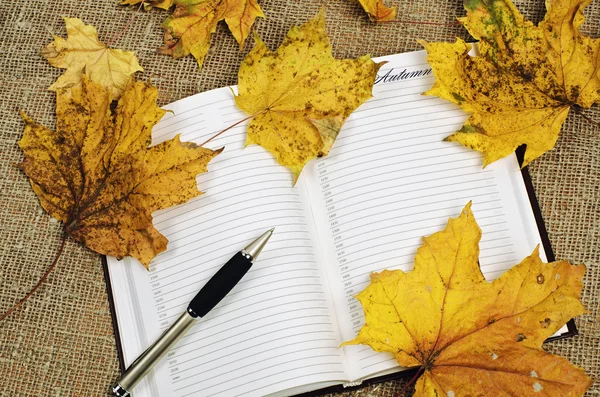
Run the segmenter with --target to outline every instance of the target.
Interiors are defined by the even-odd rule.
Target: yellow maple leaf
[[[91,25],[84,24],[80,19],[64,17],[68,37],[65,39],[54,35],[54,41],[42,50],[42,54],[49,62],[54,67],[67,69],[49,89],[55,91],[64,88],[72,87],[80,84],[84,74],[92,81],[100,84],[111,91],[111,99],[119,99],[135,72],[143,70],[139,64],[134,52],[108,48],[105,44],[99,41],[96,29]]]
[[[365,311],[366,322],[355,339],[344,344],[365,344],[380,352],[391,352],[402,367],[420,367],[422,374],[416,384],[414,396],[456,397],[461,396],[581,396],[592,383],[582,370],[563,358],[546,353],[540,345],[571,318],[585,312],[579,299],[585,265],[574,266],[563,260],[547,264],[540,260],[538,250],[490,284],[483,278],[478,262],[481,233],[468,203],[458,218],[450,220],[444,230],[425,238],[415,257],[414,270],[406,273],[400,270],[372,274],[370,285],[357,296]]]
[[[333,56],[325,27],[325,13],[323,8],[314,19],[299,27],[292,28],[276,52],[271,52],[256,35],[256,45],[243,61],[238,74],[238,94],[235,98],[237,106],[252,117],[248,127],[247,144],[259,144],[275,155],[279,163],[290,168],[296,180],[304,166],[311,159],[327,155],[347,117],[362,103],[372,96],[372,88],[377,72],[383,63],[375,64],[368,55],[355,59],[336,60]]]
[[[157,7],[167,9],[174,4],[175,8],[174,13],[162,23],[165,30],[164,45],[159,49],[160,53],[170,55],[177,59],[192,54],[196,59],[201,68],[203,61],[210,47],[211,34],[215,32],[218,23],[224,20],[241,48],[250,31],[257,17],[265,17],[256,0],[155,0],[144,2],[145,8]],[[123,0],[122,4],[130,5],[139,3],[143,0]]]
[[[477,40],[480,54],[474,57],[468,55],[471,46],[459,39],[455,44],[421,42],[427,49],[428,61],[433,68],[436,78],[434,86],[426,94],[438,96],[458,104],[471,115],[461,130],[446,139],[485,153],[485,166],[510,154],[520,145],[527,144],[523,166],[553,148],[571,106],[589,107],[600,100],[600,79],[598,75],[600,40],[581,35],[579,29],[584,21],[583,10],[591,0],[546,0],[547,14],[538,26],[525,19],[510,0],[464,0],[467,16],[459,20]]]
[[[358,0],[363,9],[366,11],[372,21],[377,22],[394,20],[396,17],[397,7],[390,8],[385,5],[383,0]]]
[[[165,112],[156,105],[157,90],[148,83],[130,83],[113,113],[110,108],[111,100],[110,93],[100,85],[89,81],[84,75],[81,86],[59,90],[57,94],[57,131],[52,131],[36,123],[23,113],[26,126],[19,144],[26,157],[19,166],[27,175],[42,206],[50,215],[64,223],[64,232],[98,253],[119,257],[134,256],[147,267],[152,258],[166,249],[167,239],[152,226],[151,212],[181,203],[201,194],[197,187],[196,175],[205,171],[209,161],[220,152],[200,147],[191,142],[181,142],[178,137],[149,148],[152,127],[161,119]]]

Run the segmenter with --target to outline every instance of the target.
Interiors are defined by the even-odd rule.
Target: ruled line
[[[265,344],[281,341],[292,338],[297,339],[294,341],[285,345],[274,347],[283,351],[286,347],[300,343],[312,343],[322,341],[335,341],[335,338],[310,339],[305,341],[296,338],[299,336],[311,335],[317,333],[331,333],[334,331],[322,331],[320,328],[313,331],[306,331],[295,333],[287,332],[291,329],[294,329],[311,326],[323,325],[330,326],[330,323],[311,323],[298,325],[258,334],[254,337],[241,340],[235,338],[245,333],[239,333],[228,337],[227,340],[235,341],[237,346],[247,346],[240,349],[236,349],[236,353],[249,350]],[[190,353],[196,353],[201,352],[202,354],[191,357],[182,362],[177,362],[169,367],[174,367],[186,363],[196,361],[201,358],[220,352],[220,349],[210,351],[206,353],[206,348],[212,346],[204,344],[188,351],[183,354],[172,356],[172,358],[179,358]],[[249,345],[245,345],[246,342],[255,342],[257,339],[275,333],[282,333],[283,335],[276,338],[272,338],[264,342]],[[263,330],[266,326],[261,326],[245,331],[248,333],[257,330]],[[209,362],[213,362],[218,359],[232,355],[228,354],[223,356],[215,358],[211,358]],[[289,318],[277,323],[292,322]],[[302,318],[302,317],[292,319],[294,320]],[[193,367],[198,367],[201,365],[197,365]]]

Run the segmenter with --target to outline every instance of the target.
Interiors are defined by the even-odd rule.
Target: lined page
[[[154,258],[147,273],[136,260],[129,259],[123,264],[109,257],[109,263],[126,362],[130,363],[185,311],[188,303],[201,287],[232,255],[271,227],[275,227],[275,232],[251,270],[217,307],[195,325],[155,369],[151,377],[135,389],[135,396],[203,396],[260,396],[317,382],[326,382],[312,388],[341,383],[345,378],[337,321],[331,316],[332,304],[325,292],[323,276],[312,241],[299,188],[292,188],[292,173],[275,163],[273,156],[256,146],[243,149],[246,124],[240,124],[209,144],[212,149],[225,146],[226,150],[209,164],[209,172],[199,177],[199,187],[207,193],[184,204],[154,214],[154,225],[169,239],[168,250]],[[231,90],[224,88],[188,98],[168,106],[174,113],[166,116],[152,131],[156,142],[171,138],[176,132],[182,134],[182,140],[200,143],[246,116],[235,108]]]
[[[468,116],[456,106],[442,99],[420,95],[434,84],[424,51],[382,58],[388,62],[380,71],[373,97],[351,115],[328,156],[310,168],[308,180],[315,181],[309,188],[312,199],[314,216],[330,276],[331,288],[344,340],[353,339],[364,322],[362,305],[353,297],[368,285],[370,272],[392,269],[410,270],[422,237],[443,229],[449,217],[456,217],[471,199],[474,213],[483,233],[480,256],[481,268],[487,279],[493,279],[531,253],[540,240],[519,169],[514,156],[482,169],[482,154],[441,140],[461,127]],[[345,349],[349,362],[358,364],[351,370],[354,379],[398,367],[391,354],[376,353],[367,346],[352,346]]]

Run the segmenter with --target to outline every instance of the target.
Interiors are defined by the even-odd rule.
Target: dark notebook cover
[[[551,245],[538,202],[536,198],[532,182],[526,166],[522,170],[522,174],[536,222],[547,258],[549,262],[556,261]],[[416,368],[395,373],[369,379],[364,381],[358,386],[344,387],[342,384],[297,395],[297,397],[308,397],[317,396],[328,393],[354,390],[370,385],[396,379],[414,376],[418,369]],[[102,260],[109,301],[120,366],[122,374],[126,369],[117,321],[111,283],[106,258],[103,256]],[[576,336],[578,333],[574,320],[572,319],[567,323],[568,331],[560,335],[549,338],[545,342]],[[522,164],[525,147],[520,147],[517,151],[518,164]]]

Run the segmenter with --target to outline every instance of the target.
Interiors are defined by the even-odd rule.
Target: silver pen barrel
[[[251,243],[243,250],[234,255],[202,288],[189,304],[186,312],[182,314],[170,328],[166,330],[156,342],[152,345],[137,359],[131,365],[113,387],[113,394],[118,397],[128,397],[134,387],[175,344],[178,340],[182,338],[193,325],[196,319],[205,316],[214,306],[218,304],[249,270],[253,262],[258,256],[274,231],[273,227]]]
[[[176,343],[194,324],[196,319],[186,312],[182,314],[170,328],[165,331],[163,335],[129,366],[127,370],[116,383],[113,388],[113,392],[115,396],[124,397],[129,397],[132,389]]]

